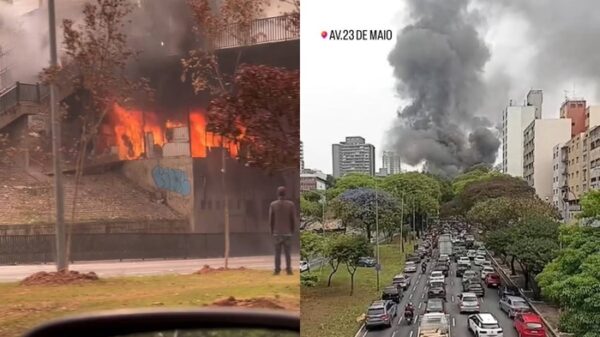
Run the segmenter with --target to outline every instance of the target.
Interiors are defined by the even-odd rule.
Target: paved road
[[[94,271],[101,277],[130,276],[134,276],[168,274],[188,274],[198,270],[207,264],[213,268],[224,267],[224,262],[223,258],[212,258],[210,259],[170,260],[157,260],[135,261],[120,262],[110,261],[84,262],[72,264],[70,268],[80,272],[85,272]],[[13,282],[18,281],[36,272],[43,271],[55,271],[55,265],[19,265],[17,266],[0,266],[0,282]],[[256,256],[254,257],[238,257],[229,259],[229,267],[234,268],[243,267],[251,269],[263,269],[268,270],[273,268],[273,256]],[[292,264],[297,270],[299,263],[299,256],[292,256]]]
[[[427,276],[420,273],[420,267],[418,272],[413,274],[411,280],[411,285],[408,290],[404,292],[404,296],[399,307],[399,315],[395,319],[392,328],[387,328],[367,331],[363,328],[356,333],[356,337],[417,337],[419,318],[410,326],[407,325],[402,316],[404,307],[410,300],[416,308],[419,314],[424,313],[427,300]],[[446,279],[447,302],[446,303],[446,313],[450,315],[452,337],[473,337],[467,328],[467,318],[469,314],[459,314],[457,296],[462,290],[461,279],[455,276],[456,264],[452,263],[449,275]],[[512,325],[512,320],[503,312],[499,308],[498,303],[499,297],[495,288],[487,289],[484,297],[480,299],[481,312],[488,312],[493,314],[499,322],[504,331],[504,337],[518,337]],[[432,263],[429,264],[428,273],[430,272]]]

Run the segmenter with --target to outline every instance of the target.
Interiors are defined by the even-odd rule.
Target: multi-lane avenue
[[[430,263],[425,274],[421,273],[420,268],[418,272],[411,275],[412,280],[411,285],[404,293],[404,295],[398,307],[398,315],[395,319],[391,328],[379,328],[368,331],[363,327],[357,332],[356,337],[417,337],[418,332],[419,318],[411,325],[407,324],[403,317],[404,307],[408,302],[412,302],[419,316],[425,312],[427,300],[427,293],[428,277],[434,263]],[[472,333],[467,329],[467,318],[470,314],[460,314],[458,307],[458,301],[457,297],[462,291],[461,278],[456,277],[456,263],[452,263],[448,277],[446,277],[446,290],[447,294],[445,307],[446,313],[450,316],[451,334],[452,337],[473,337]],[[480,308],[482,313],[485,312],[491,313],[498,321],[503,329],[503,337],[517,337],[517,333],[513,327],[513,322],[499,307],[499,298],[497,289],[493,288],[486,288],[485,296],[480,298]],[[391,283],[391,280],[384,280],[387,282]]]

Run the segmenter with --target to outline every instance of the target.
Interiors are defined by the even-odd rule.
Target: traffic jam
[[[364,324],[355,336],[428,337],[464,337],[468,336],[487,337],[544,337],[548,335],[542,320],[531,308],[515,287],[507,285],[496,271],[483,244],[477,241],[466,226],[459,223],[448,223],[439,228],[429,231],[419,243],[415,245],[415,251],[407,256],[404,269],[394,276],[389,285],[383,287],[380,299],[374,301],[367,307]]]

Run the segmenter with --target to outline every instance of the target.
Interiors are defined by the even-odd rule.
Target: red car
[[[501,282],[500,277],[497,273],[490,273],[486,275],[485,279],[485,283],[488,288],[492,287],[496,287],[500,286]]]
[[[547,337],[546,332],[544,328],[544,325],[541,319],[537,314],[529,312],[523,313],[517,313],[514,319],[514,326],[517,331],[519,337]]]

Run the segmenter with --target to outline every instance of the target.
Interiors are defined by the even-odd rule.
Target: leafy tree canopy
[[[484,230],[492,230],[511,225],[526,217],[536,216],[543,217],[550,219],[559,219],[559,212],[552,205],[537,198],[519,198],[499,197],[501,198],[488,199],[478,202],[468,211],[466,217],[469,222],[477,225]]]
[[[405,207],[408,207],[415,203],[417,212],[423,214],[428,213],[433,214],[439,209],[442,193],[440,183],[436,179],[429,175],[416,172],[410,172],[388,176],[383,181],[383,188],[399,200],[404,196]]]
[[[586,218],[600,219],[600,190],[592,190],[582,195],[580,203],[582,211],[579,217]]]
[[[335,181],[335,185],[327,191],[327,199],[331,200],[341,194],[346,190],[364,188],[376,188],[376,183],[375,178],[368,175],[362,174],[354,173],[345,175],[339,178]]]
[[[564,308],[560,322],[561,330],[573,333],[577,336],[594,337],[600,336],[600,280],[600,229],[572,226],[563,226],[560,231],[560,241],[563,246],[557,257],[544,268],[543,272],[538,275],[537,279],[544,295]]]
[[[501,174],[486,177],[467,183],[459,194],[457,194],[458,205],[459,209],[466,214],[475,203],[490,199],[502,197],[517,198],[535,198],[535,190],[526,183],[523,179]]]

